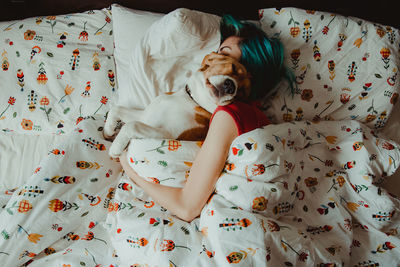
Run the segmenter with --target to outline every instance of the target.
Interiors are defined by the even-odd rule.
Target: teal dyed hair
[[[294,74],[284,66],[284,51],[283,46],[279,39],[268,37],[266,33],[258,26],[250,22],[244,21],[240,21],[229,15],[223,15],[220,23],[221,43],[225,41],[228,37],[233,36],[241,37],[242,39],[239,45],[242,53],[240,61],[251,75],[251,85],[252,89],[249,97],[254,100],[262,98],[272,93],[278,83],[284,78],[288,80],[292,96],[294,93]]]

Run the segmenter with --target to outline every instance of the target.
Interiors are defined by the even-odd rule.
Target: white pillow
[[[112,9],[113,24],[114,44],[114,55],[116,66],[116,79],[119,88],[125,88],[130,89],[129,79],[125,78],[130,76],[129,68],[130,64],[130,56],[135,48],[146,33],[147,31],[154,22],[162,18],[164,14],[152,12],[136,10],[124,7],[114,3],[111,7]]]
[[[138,44],[149,28],[154,22],[162,18],[165,14],[146,11],[136,10],[124,7],[117,4],[112,4],[113,27],[115,47],[115,52],[121,53],[119,54],[122,56],[117,59],[122,60],[127,59],[124,57],[122,57],[123,53],[129,54],[136,45]]]
[[[118,97],[117,105],[139,109],[144,109],[151,101],[155,97],[163,92],[177,91],[185,85],[192,72],[198,69],[205,55],[217,49],[219,44],[219,27],[220,17],[214,15],[182,8],[169,13],[153,23],[136,48],[129,51],[120,49],[119,42],[126,42],[125,38],[120,40],[121,32],[119,28],[118,17],[114,18],[115,36],[115,55],[117,67],[117,80],[119,84]],[[113,16],[118,16],[119,13],[113,13]],[[123,30],[126,36],[128,30]]]

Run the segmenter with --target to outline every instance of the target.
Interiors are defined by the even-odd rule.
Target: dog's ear
[[[209,61],[210,54],[209,54],[205,56],[202,61],[201,66],[199,70],[199,71],[203,71],[202,72],[206,70],[209,66],[209,64],[207,64]]]
[[[212,63],[211,62],[216,58],[220,58],[225,56],[219,54],[215,52],[210,52],[212,53],[208,54],[204,57],[199,70],[201,71],[205,71]]]
[[[207,64],[202,64],[200,69],[198,70],[202,72],[204,72],[208,67],[209,69],[209,65]]]
[[[245,97],[248,98],[250,96],[251,90],[251,83],[249,75],[248,76],[247,80],[246,78],[242,87],[242,89],[244,92]]]
[[[249,96],[251,92],[251,83],[249,75],[247,75],[247,78],[243,80],[241,84],[239,86],[237,93],[235,97],[235,99],[240,100],[244,100],[248,99]]]

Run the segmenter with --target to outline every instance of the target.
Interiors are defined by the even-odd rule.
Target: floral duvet
[[[201,216],[190,223],[182,221],[157,204],[123,174],[119,164],[108,157],[109,143],[102,138],[103,120],[99,119],[83,121],[69,136],[65,143],[57,147],[42,161],[26,184],[15,190],[11,196],[3,195],[0,216],[0,262],[6,266],[161,266],[396,266],[400,260],[398,231],[399,225],[399,200],[378,186],[381,180],[395,171],[399,164],[400,153],[398,144],[379,136],[376,132],[356,121],[324,122],[317,123],[301,122],[270,125],[239,136],[232,144],[226,165],[216,185],[215,192],[202,211]],[[171,186],[182,186],[201,142],[143,139],[131,141],[128,157],[132,165],[145,179]]]

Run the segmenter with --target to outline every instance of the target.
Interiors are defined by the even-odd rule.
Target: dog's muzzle
[[[213,91],[214,95],[215,95],[219,97],[227,95],[235,95],[237,90],[237,85],[236,81],[229,76],[225,75],[216,75],[208,78],[206,82],[207,86],[211,88]]]
[[[235,91],[236,90],[236,86],[233,80],[228,78],[228,79],[225,80],[222,86],[222,90],[227,94],[233,94]]]

